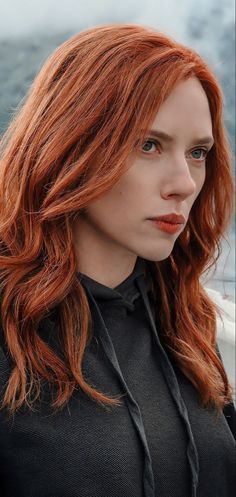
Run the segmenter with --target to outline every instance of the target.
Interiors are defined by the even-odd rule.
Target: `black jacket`
[[[49,406],[49,391],[45,385],[43,399],[37,411],[33,413],[22,407],[15,415],[13,421],[7,422],[5,411],[0,411],[0,497],[233,497],[236,486],[235,451],[235,410],[233,404],[229,405],[218,419],[215,415],[215,408],[200,408],[198,393],[190,381],[183,375],[162,345],[155,322],[150,277],[145,271],[145,261],[138,257],[133,273],[115,289],[111,289],[80,273],[78,277],[86,290],[93,318],[94,332],[92,339],[86,350],[83,366],[84,374],[88,382],[99,390],[109,395],[124,394],[121,406],[105,410],[78,390],[73,395],[67,406],[55,415]],[[41,336],[57,349],[57,312],[52,312],[50,317],[44,320],[40,329]],[[2,332],[0,354],[0,390],[4,390],[10,369]]]

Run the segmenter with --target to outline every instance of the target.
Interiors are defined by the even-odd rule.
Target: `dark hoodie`
[[[233,497],[236,488],[234,408],[233,404],[229,405],[218,419],[214,407],[200,408],[198,393],[190,381],[182,374],[161,343],[155,321],[150,276],[143,259],[138,258],[133,273],[115,289],[111,289],[80,273],[78,277],[87,293],[94,325],[92,338],[86,349],[83,365],[83,372],[87,381],[97,389],[111,396],[123,393],[122,405],[114,408],[104,409],[78,390],[74,393],[67,406],[55,414],[49,406],[49,398],[46,384],[40,407],[36,412],[31,412],[26,408],[22,408],[14,415],[14,421],[7,422],[5,411],[0,411],[0,497]],[[55,312],[43,322],[40,330],[41,336],[57,349],[57,316]],[[0,378],[2,391],[9,374],[6,345],[0,333],[2,346],[0,350]]]

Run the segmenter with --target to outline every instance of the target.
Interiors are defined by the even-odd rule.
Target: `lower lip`
[[[167,222],[161,221],[151,220],[155,225],[157,228],[164,232],[171,234],[177,233],[181,229],[183,225],[181,224],[172,224]]]

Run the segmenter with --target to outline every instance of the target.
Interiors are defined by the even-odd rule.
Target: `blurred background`
[[[0,0],[0,138],[17,108],[25,96],[35,76],[48,56],[55,48],[72,35],[92,26],[110,23],[134,23],[149,26],[164,32],[179,41],[192,47],[203,56],[218,78],[224,93],[224,117],[233,153],[235,154],[235,11],[234,0],[145,0],[39,0]],[[231,226],[222,243],[222,253],[218,261],[216,272],[212,271],[202,277],[202,281],[212,299],[218,304],[222,312],[222,320],[218,320],[218,343],[230,381],[235,384],[235,219],[232,219]]]

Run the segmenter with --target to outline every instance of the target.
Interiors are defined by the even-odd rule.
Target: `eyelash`
[[[194,159],[194,158],[192,159],[198,161],[196,162],[201,162],[205,160],[208,154],[209,150],[202,147],[197,147],[197,148],[191,151],[191,153],[195,152],[196,150],[200,150],[204,152],[205,154],[204,158],[200,159]],[[149,142],[152,143],[157,146],[160,146],[160,144],[157,140],[151,139],[147,139],[143,144],[143,146],[147,143]],[[150,153],[144,151],[142,152],[146,155],[150,155]]]

